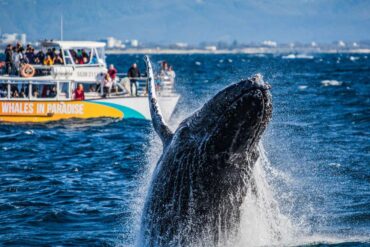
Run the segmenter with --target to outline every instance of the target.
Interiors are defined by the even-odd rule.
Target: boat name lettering
[[[21,114],[25,114],[29,115],[36,114],[46,114],[50,113],[57,114],[63,114],[84,115],[84,104],[78,103],[79,104],[73,103],[69,103],[59,102],[55,103],[23,102],[2,102],[1,105],[0,114],[15,114],[13,115]]]

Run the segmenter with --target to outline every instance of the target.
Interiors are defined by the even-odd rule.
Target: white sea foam
[[[201,64],[201,62],[197,61],[194,63],[198,66],[202,65]]]
[[[314,59],[314,56],[305,54],[290,54],[282,56],[282,59]]]
[[[30,135],[34,134],[34,131],[32,130],[28,130],[24,132],[25,134]]]
[[[330,163],[329,166],[338,168],[341,167],[341,164],[337,163]]]
[[[298,89],[303,90],[307,89],[308,86],[306,85],[300,85],[299,84]]]
[[[321,83],[323,86],[339,86],[343,84],[343,82],[335,80],[322,80]]]
[[[355,61],[361,59],[359,57],[351,56],[348,58],[352,61]]]

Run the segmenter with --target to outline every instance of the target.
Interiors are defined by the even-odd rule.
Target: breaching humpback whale
[[[173,133],[165,122],[161,113],[156,96],[152,66],[149,58],[145,57],[148,75],[148,95],[153,126],[163,143],[163,152],[153,173],[152,178],[142,214],[139,246],[218,246],[230,241],[237,234],[240,215],[240,208],[247,191],[251,186],[250,178],[252,169],[259,155],[257,148],[259,140],[271,117],[272,111],[271,95],[268,90],[270,86],[258,75],[229,86],[218,93],[201,108],[181,123]]]

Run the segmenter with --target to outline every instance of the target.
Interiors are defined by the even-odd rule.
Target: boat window
[[[100,88],[100,84],[99,84],[95,82],[88,82],[90,83],[84,82],[80,82],[76,83],[76,85],[81,84],[83,85],[83,88],[85,93],[89,93],[93,94],[97,92],[99,92]]]
[[[37,84],[33,84],[32,87],[32,97],[35,98],[56,98],[57,94],[56,84],[44,83],[39,83]]]
[[[105,64],[105,52],[103,47],[101,48],[96,48],[98,55],[98,63],[101,64]]]
[[[91,49],[90,56],[90,64],[98,64],[98,58],[97,54],[96,49]]]
[[[70,56],[73,61],[74,64],[76,65],[80,65],[89,64],[90,62],[91,53],[91,49],[87,48],[74,48],[69,50]]]
[[[68,64],[73,64],[72,60],[71,55],[68,50],[64,50],[64,56],[65,64],[70,65]]]
[[[0,98],[7,98],[8,96],[8,84],[2,84],[4,83],[0,84]]]
[[[10,98],[15,99],[23,99],[28,98],[29,87],[28,82],[20,82],[22,83],[18,83],[10,84],[10,87],[7,87],[7,89],[10,88]],[[7,93],[7,90],[6,91]]]
[[[70,49],[69,52],[71,56],[70,57],[74,64],[78,64],[77,55],[77,53],[75,49]]]
[[[62,99],[68,99],[70,98],[69,83],[67,82],[60,82],[59,85],[59,98]]]

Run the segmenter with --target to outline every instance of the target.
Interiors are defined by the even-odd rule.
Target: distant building
[[[131,46],[132,47],[137,48],[139,45],[139,41],[137,40],[131,40],[130,44]]]
[[[267,41],[263,41],[262,44],[262,45],[270,47],[277,47],[277,42],[269,40],[265,40]]]
[[[216,51],[217,50],[217,46],[211,45],[209,46],[205,46],[205,50],[210,51]]]
[[[187,45],[189,44],[181,42],[177,42],[176,44],[175,42],[175,47],[181,49],[185,49],[189,46]]]
[[[20,40],[22,44],[26,44],[27,42],[27,37],[25,33],[22,33],[20,36]]]
[[[125,40],[124,43],[125,44],[127,48],[138,48],[139,46],[139,41],[135,39],[131,40]]]
[[[0,42],[4,44],[13,44],[19,42],[20,42],[24,45],[25,45],[27,41],[26,34],[24,33],[20,34],[16,33],[9,34],[11,33],[3,33],[0,38]]]
[[[113,37],[108,37],[102,42],[105,42],[108,49],[118,48],[122,49],[126,47],[125,46],[122,42],[122,41]]]

